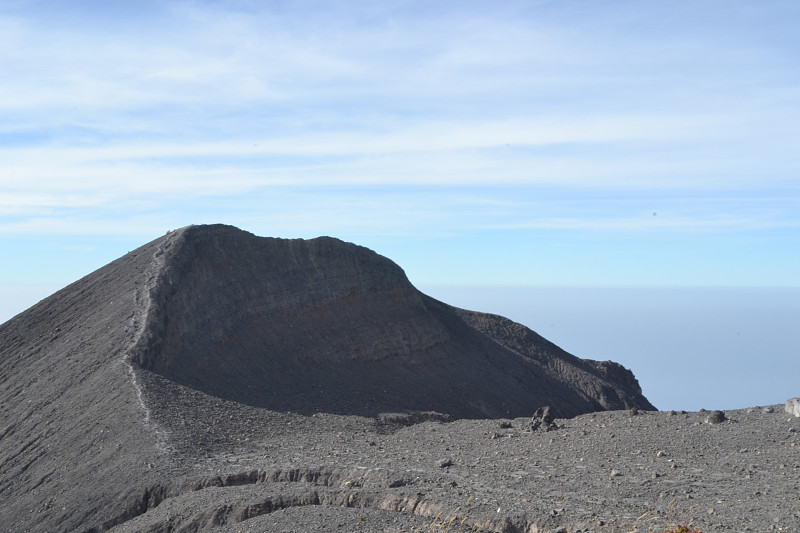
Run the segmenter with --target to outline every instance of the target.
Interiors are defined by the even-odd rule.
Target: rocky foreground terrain
[[[326,237],[309,241],[259,238],[228,226],[191,226],[155,240],[63,289],[0,327],[0,532],[384,531],[645,531],[691,521],[704,531],[800,531],[798,420],[778,406],[720,413],[659,413],[645,398],[632,372],[615,363],[581,359],[565,352],[523,326],[497,316],[453,308],[416,291],[396,264],[366,249]]]
[[[788,416],[780,405],[726,412],[723,422],[714,423],[714,413],[641,412],[633,417],[629,411],[602,412],[555,420],[556,429],[529,431],[531,419],[429,421],[406,426],[403,416],[381,422],[357,417],[274,415],[217,405],[220,418],[214,420],[231,438],[208,445],[201,454],[191,443],[150,458],[192,473],[190,482],[151,490],[142,505],[161,504],[111,530],[117,532],[208,531],[218,532],[367,531],[463,531],[534,532],[598,532],[663,531],[678,524],[691,523],[702,531],[800,531],[800,418]]]

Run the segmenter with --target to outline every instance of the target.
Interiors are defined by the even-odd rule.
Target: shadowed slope
[[[229,226],[196,226],[185,229],[165,257],[165,266],[153,294],[153,307],[144,339],[134,358],[144,368],[182,384],[222,398],[269,409],[374,416],[382,412],[434,411],[460,417],[524,416],[549,403],[563,417],[600,409],[650,408],[631,373],[617,366],[616,375],[568,354],[522,326],[496,316],[461,311],[423,295],[412,286],[397,265],[367,249],[324,236],[310,241],[260,238]]]

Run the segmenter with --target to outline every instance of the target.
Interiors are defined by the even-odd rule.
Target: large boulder
[[[790,414],[794,415],[796,417],[800,417],[800,398],[792,398],[787,400],[785,406],[785,411]]]

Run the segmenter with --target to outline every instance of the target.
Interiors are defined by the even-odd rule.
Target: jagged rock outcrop
[[[550,404],[558,417],[606,409],[653,409],[630,371],[615,363],[588,361],[572,356],[523,326],[498,316],[457,309],[420,293],[408,281],[399,266],[367,249],[327,237],[308,240],[264,239],[229,226],[189,226],[147,244],[74,283],[0,326],[0,497],[5,502],[0,511],[0,531],[102,531],[137,513],[142,502],[155,498],[146,488],[170,486],[184,459],[189,464],[203,438],[216,442],[255,424],[229,413],[233,407],[308,415],[316,413],[377,417],[384,413],[432,413],[419,419],[531,416],[537,408]]]
[[[785,412],[795,416],[796,417],[800,417],[800,398],[791,398],[786,401],[785,406]]]

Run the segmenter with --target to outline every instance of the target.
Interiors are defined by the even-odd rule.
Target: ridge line
[[[128,346],[123,352],[122,361],[127,368],[128,374],[135,393],[138,405],[144,416],[143,423],[145,427],[154,431],[156,441],[155,446],[161,452],[167,452],[167,433],[161,426],[153,421],[149,407],[145,403],[142,385],[139,383],[133,361],[134,354],[139,350],[144,342],[144,334],[150,320],[153,301],[153,293],[158,284],[159,279],[164,267],[166,252],[185,228],[167,233],[159,244],[145,273],[145,286],[136,289],[134,312],[131,318],[131,323],[133,330],[133,336]]]

